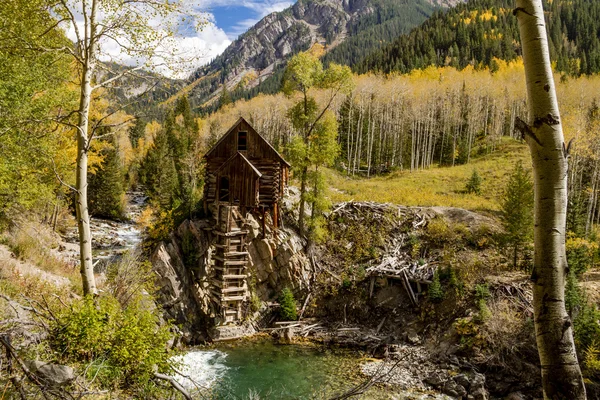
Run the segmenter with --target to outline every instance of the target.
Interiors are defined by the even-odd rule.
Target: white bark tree
[[[56,0],[48,5],[52,14],[57,16],[59,22],[54,29],[65,25],[75,36],[75,48],[52,49],[56,51],[64,51],[73,57],[78,70],[79,107],[70,114],[77,115],[77,121],[72,124],[76,131],[77,148],[76,179],[74,190],[76,194],[76,210],[80,247],[80,270],[82,278],[84,294],[97,294],[92,258],[92,239],[88,206],[88,154],[92,140],[99,129],[107,126],[99,122],[90,127],[89,115],[94,91],[107,86],[143,67],[156,69],[167,68],[173,73],[195,57],[184,54],[178,49],[173,39],[177,34],[178,27],[194,24],[197,30],[204,21],[195,11],[192,2],[180,0]],[[116,49],[118,53],[135,60],[140,66],[120,71],[111,69],[111,64],[103,61],[110,61]],[[104,80],[97,81],[99,76],[104,76]],[[113,61],[119,61],[118,57]]]
[[[516,127],[522,132],[530,149],[533,162],[535,193],[534,264],[532,276],[534,299],[534,314],[537,345],[540,358],[544,399],[586,399],[586,393],[574,345],[572,323],[565,309],[564,296],[565,281],[568,269],[565,248],[567,197],[568,146],[565,145],[549,54],[542,0],[517,0],[514,13],[517,17],[521,36],[526,78],[530,125],[518,119]]]

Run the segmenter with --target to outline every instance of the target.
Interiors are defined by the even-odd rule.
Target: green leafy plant
[[[102,386],[109,387],[140,384],[147,382],[152,376],[154,369],[164,373],[171,369],[170,353],[167,344],[172,338],[169,324],[160,325],[159,314],[148,309],[142,301],[130,302],[126,308],[122,308],[117,299],[106,294],[94,300],[89,296],[74,302],[70,308],[64,308],[58,313],[51,327],[50,346],[60,358],[69,363],[92,363]]]

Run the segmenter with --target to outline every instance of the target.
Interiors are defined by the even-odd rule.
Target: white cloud
[[[218,7],[241,7],[246,8],[251,11],[254,15],[250,18],[243,19],[227,29],[230,39],[234,39],[249,29],[266,16],[272,13],[281,11],[291,6],[295,2],[288,0],[283,1],[279,0],[199,0],[201,5],[202,9],[209,10]]]
[[[199,67],[207,63],[225,50],[231,42],[224,30],[216,26],[212,14],[196,12],[190,20],[181,29],[181,22],[174,20],[177,16],[170,15],[164,18],[148,17],[147,24],[155,30],[158,37],[167,38],[163,41],[136,46],[131,44],[126,37],[118,33],[110,37],[105,37],[100,42],[100,54],[99,59],[104,62],[114,62],[129,66],[136,66],[145,65],[151,70],[172,78],[185,78]],[[77,38],[77,32],[72,23],[65,28],[68,37],[75,42]],[[84,31],[83,16],[75,14],[76,25],[81,35]],[[180,30],[173,35],[166,33],[174,26],[180,26]],[[148,53],[144,54],[139,52],[140,47],[145,48],[154,54],[150,59]],[[103,22],[105,15],[99,15],[98,20]],[[133,47],[133,51],[127,52],[124,47]]]
[[[135,56],[124,51],[122,45],[128,46],[127,41],[119,37],[119,43],[112,39],[106,39],[101,42],[101,61],[112,61],[130,66],[136,66],[144,64],[154,65],[153,70],[169,77],[184,78],[199,67],[206,64],[224,51],[230,45],[232,40],[247,30],[268,14],[282,10],[292,5],[293,0],[184,0],[185,5],[195,12],[196,16],[191,22],[185,24],[185,28],[162,44],[156,44],[155,48],[157,55],[153,56],[159,59],[163,57],[168,63],[161,62],[154,59],[149,60],[139,54]],[[221,27],[216,26],[214,16],[209,12],[213,7],[242,7],[249,10],[248,18],[238,21],[234,26],[228,27],[227,32]],[[168,16],[164,18],[149,18],[148,24],[159,33],[166,33],[168,27],[173,25],[175,16]],[[175,53],[191,61],[181,64],[175,69],[166,68],[165,64],[172,63]],[[68,37],[75,42],[76,34],[73,25],[69,25],[66,30]],[[75,15],[80,33],[84,29],[82,15]],[[206,22],[201,29],[197,29],[196,24],[201,18]]]

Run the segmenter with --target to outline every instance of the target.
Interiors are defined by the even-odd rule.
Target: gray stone
[[[453,379],[457,384],[461,385],[466,388],[469,388],[470,386],[470,382],[468,378],[465,374],[459,374],[455,376],[454,375]]]
[[[269,282],[269,285],[274,289],[278,288],[277,287],[278,278],[278,274],[275,272],[274,272],[270,274],[268,278]]]
[[[472,395],[474,400],[488,400],[489,397],[487,391],[483,388],[479,388],[474,391],[471,392],[471,396]]]
[[[414,345],[420,344],[421,342],[421,340],[417,333],[413,330],[412,329],[407,331],[407,338],[408,342]]]
[[[269,279],[270,272],[268,271],[264,268],[257,268],[256,271],[257,275],[256,273],[257,278],[260,283],[264,282]]]
[[[253,239],[257,238],[260,234],[261,233],[261,229],[260,225],[249,212],[246,219],[246,228],[248,231],[248,238],[252,240]]]
[[[438,372],[434,372],[425,378],[423,381],[427,384],[435,388],[439,387],[447,381],[446,377],[442,374]]]
[[[270,261],[273,260],[273,251],[269,243],[266,239],[262,239],[257,242],[256,245],[257,250],[262,260],[266,261]]]
[[[442,392],[448,395],[455,397],[462,398],[467,396],[467,390],[461,385],[452,380],[448,380],[443,387]]]
[[[485,375],[476,372],[471,380],[470,389],[471,393],[478,389],[486,387],[485,386]]]
[[[27,360],[25,363],[28,369],[33,373],[49,384],[55,386],[62,386],[72,382],[75,378],[75,373],[72,367],[38,361]]]

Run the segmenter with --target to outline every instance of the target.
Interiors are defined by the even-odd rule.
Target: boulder
[[[47,383],[52,386],[62,386],[72,382],[76,378],[74,370],[72,367],[40,361],[26,360],[25,364],[30,371]]]
[[[453,379],[455,382],[462,386],[466,388],[469,388],[470,386],[470,382],[468,378],[465,374],[459,374],[455,376],[454,375]]]
[[[257,241],[256,246],[258,252],[262,260],[266,261],[270,261],[273,260],[273,251],[269,243],[266,239],[262,239],[262,240]]]

